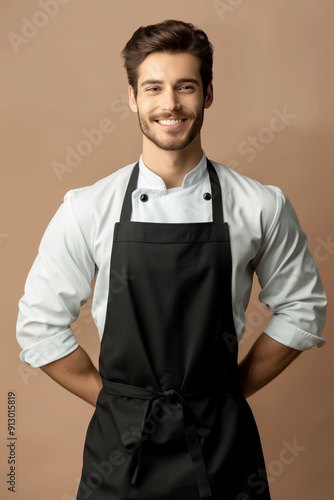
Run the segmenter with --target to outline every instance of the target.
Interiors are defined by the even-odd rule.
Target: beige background
[[[2,147],[0,252],[2,268],[1,291],[2,321],[0,424],[0,497],[24,500],[74,500],[81,469],[84,438],[93,408],[58,386],[40,370],[26,367],[18,359],[20,349],[15,340],[17,305],[44,230],[69,189],[87,185],[138,159],[141,152],[141,137],[136,116],[127,107],[127,83],[119,53],[137,27],[173,18],[191,22],[205,30],[214,45],[214,106],[206,112],[202,137],[204,149],[209,158],[227,165],[263,183],[280,186],[293,204],[309,240],[309,247],[317,262],[329,300],[333,291],[334,247],[324,244],[332,238],[333,134],[333,71],[332,60],[334,11],[332,0],[227,0],[223,2],[196,0],[159,2],[153,1],[62,0],[57,13],[54,1],[13,0],[1,3],[1,83]],[[273,500],[328,500],[333,497],[333,346],[332,337],[333,311],[329,310],[324,336],[328,341],[327,346],[306,351],[279,377],[249,400],[260,430],[270,481]],[[65,163],[66,147],[75,148],[84,137],[81,130],[96,128],[105,117],[111,119],[115,128],[76,165],[57,177],[53,162]],[[17,401],[17,489],[15,497],[7,491],[6,401],[9,390],[15,390]],[[248,311],[248,329],[240,348],[241,357],[268,323],[270,315],[257,300],[259,289],[256,279]],[[97,363],[99,344],[96,328],[90,318],[90,302],[84,307],[75,329],[78,340]],[[274,109],[294,115],[281,132],[267,132]],[[253,158],[245,150],[249,135],[260,137],[261,148]],[[290,464],[282,463],[285,446],[295,442],[300,449]],[[48,2],[50,15],[40,7]]]

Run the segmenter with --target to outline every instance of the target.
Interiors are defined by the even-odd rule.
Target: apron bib
[[[119,222],[115,224],[111,258],[109,292],[106,319],[99,360],[99,370],[103,383],[94,413],[88,426],[84,449],[82,474],[76,500],[198,500],[205,497],[214,500],[271,500],[259,434],[252,412],[239,385],[238,344],[233,319],[231,295],[231,255],[228,224],[224,221],[220,183],[214,166],[207,160],[212,193],[203,193],[205,199],[212,203],[213,222],[187,223],[155,223],[130,221],[132,207],[131,196],[137,185],[139,163],[134,166],[126,191]]]

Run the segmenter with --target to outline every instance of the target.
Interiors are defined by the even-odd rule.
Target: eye
[[[180,88],[182,91],[182,89],[190,91],[189,90],[191,91],[194,90],[193,87],[185,85]]]
[[[157,87],[154,87],[146,89],[148,92],[153,91],[155,91],[159,88]]]

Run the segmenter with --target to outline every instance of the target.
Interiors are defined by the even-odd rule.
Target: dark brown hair
[[[135,97],[137,100],[138,67],[148,55],[154,52],[161,52],[174,53],[187,52],[199,58],[200,62],[200,72],[203,86],[204,98],[207,92],[207,88],[213,77],[212,69],[213,63],[213,47],[204,31],[198,29],[191,24],[176,20],[166,20],[157,24],[138,28],[134,33],[120,54],[124,60],[124,66],[126,70],[129,84],[133,87]]]

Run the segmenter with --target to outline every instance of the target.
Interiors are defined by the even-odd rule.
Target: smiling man
[[[204,109],[211,106],[213,99],[213,90],[211,82],[204,90],[200,72],[200,60],[195,56],[189,53],[175,53],[154,52],[147,56],[138,69],[138,82],[136,86],[129,86],[129,97],[131,109],[138,114],[139,125],[143,134],[143,163],[153,166],[159,161],[159,173],[164,180],[167,189],[182,185],[183,177],[202,159],[203,151],[201,145],[200,132],[204,117]]]
[[[70,191],[44,234],[37,257],[29,274],[17,321],[17,339],[22,348],[20,358],[24,363],[40,368],[61,385],[95,407],[85,440],[82,474],[76,499],[106,500],[137,499],[194,500],[202,498],[234,500],[270,500],[270,495],[259,433],[247,397],[260,389],[280,373],[305,349],[326,344],[321,335],[325,322],[326,298],[316,266],[292,205],[278,187],[266,186],[207,158],[202,148],[200,135],[205,111],[213,104],[212,63],[213,49],[205,33],[187,22],[169,20],[137,29],[122,51],[129,82],[129,101],[132,111],[137,115],[143,139],[142,153],[138,161],[122,168],[91,186]],[[243,361],[238,365],[238,344],[245,330],[245,311],[249,301],[254,271],[262,288],[259,298],[274,314]],[[98,371],[77,341],[70,326],[91,294],[91,281],[96,277],[92,313],[100,335],[101,347]]]
[[[153,143],[157,148],[167,151],[180,151],[193,142],[193,139],[200,149],[200,138],[199,134],[202,126],[204,115],[204,108],[208,108],[212,102],[212,84],[205,92],[209,94],[205,102],[203,98],[203,88],[199,68],[200,64],[198,58],[187,53],[172,54],[166,53],[153,53],[148,56],[139,67],[139,95],[135,96],[134,89],[130,86],[130,99],[131,109],[138,112],[138,116],[140,127],[144,135],[143,141],[145,145],[143,149],[149,148]],[[178,132],[159,137],[158,129],[165,131],[176,131]],[[164,79],[145,78],[149,75],[158,75],[155,77]],[[187,77],[177,78],[182,74],[190,75]],[[161,103],[162,98],[166,103]],[[158,128],[153,124],[158,123]]]

